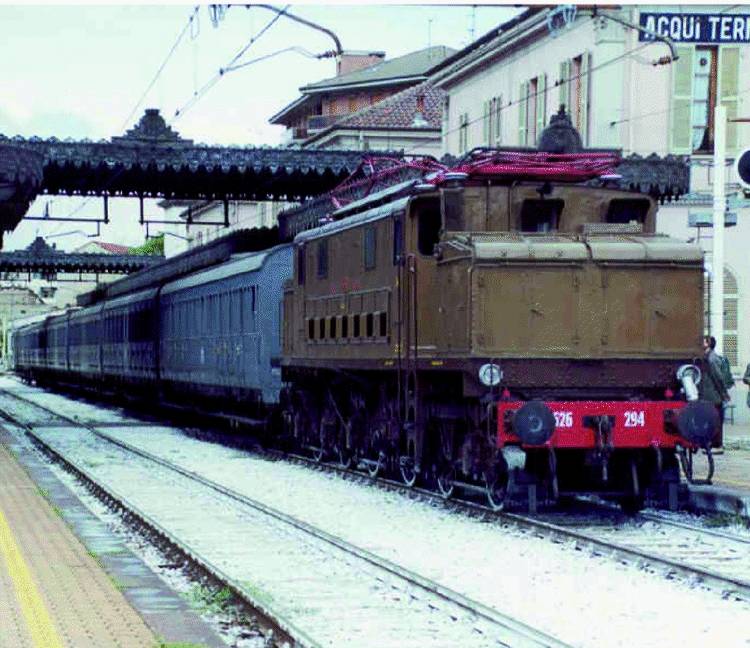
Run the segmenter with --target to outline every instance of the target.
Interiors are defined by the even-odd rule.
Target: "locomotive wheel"
[[[410,488],[414,486],[417,478],[417,472],[415,468],[413,459],[408,456],[401,456],[399,463],[400,474],[403,482],[406,486]]]
[[[485,473],[485,490],[489,506],[494,511],[502,511],[505,507],[508,495],[508,476],[506,472],[498,473],[494,471],[491,473]]]
[[[377,451],[377,455],[376,458],[370,460],[367,464],[367,472],[371,478],[376,478],[385,465],[386,457],[382,451]]]
[[[339,466],[344,469],[348,469],[352,466],[352,462],[353,458],[351,452],[341,445],[337,445],[334,450],[338,461]]]
[[[437,477],[437,483],[438,489],[443,498],[448,499],[453,495],[455,487],[455,468],[446,463],[444,466],[440,468]]]

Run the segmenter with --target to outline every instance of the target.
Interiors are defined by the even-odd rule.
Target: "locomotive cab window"
[[[644,223],[650,207],[650,201],[643,199],[616,199],[609,202],[606,218],[606,223],[626,224],[631,222]]]
[[[442,226],[440,213],[437,202],[433,208],[426,206],[418,210],[417,219],[417,227],[418,249],[421,255],[432,256],[434,252],[435,247],[439,241],[441,226]]]
[[[317,278],[326,278],[328,275],[328,240],[323,240],[318,243],[317,250]]]
[[[393,265],[397,265],[400,263],[403,252],[403,221],[401,215],[394,217],[393,224]]]
[[[560,217],[564,206],[564,201],[556,199],[548,200],[532,199],[528,199],[523,202],[520,219],[520,228],[522,232],[536,232],[541,233],[554,231],[558,229]]]
[[[305,277],[306,267],[305,268],[306,261],[305,246],[300,246],[297,250],[297,275],[298,285],[304,285],[305,281]]]
[[[376,253],[377,231],[376,227],[373,226],[367,227],[363,230],[363,264],[365,270],[370,270],[376,268]]]

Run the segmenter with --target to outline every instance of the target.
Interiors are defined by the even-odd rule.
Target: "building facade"
[[[236,229],[270,228],[278,225],[278,213],[296,203],[265,201],[229,201],[225,218],[224,202],[212,201],[197,203],[186,201],[178,201],[164,200],[159,203],[165,214],[164,220],[171,222],[165,225],[161,233],[164,234],[164,255],[168,258],[226,235]]]
[[[269,123],[286,126],[285,142],[305,148],[340,148],[360,150],[398,150],[423,145],[428,125],[413,118],[419,107],[419,96],[404,92],[424,82],[430,70],[455,52],[451,49],[443,46],[433,46],[395,58],[386,60],[384,52],[346,52],[340,56],[337,66],[337,76],[300,87],[301,96],[271,117]],[[356,114],[366,115],[398,94],[397,104],[411,103],[415,107],[407,122],[397,119],[392,123],[383,124],[382,119],[358,124],[346,119]],[[430,150],[439,149],[439,133],[428,133]],[[422,104],[430,104],[434,93],[422,89]]]
[[[620,149],[624,155],[689,155],[691,163],[691,193],[659,208],[657,230],[701,245],[706,254],[707,286],[710,290],[712,273],[710,216],[713,186],[714,108],[718,103],[726,107],[728,120],[750,116],[750,8],[739,5],[690,5],[654,6],[641,5],[609,9],[532,8],[466,47],[434,68],[429,81],[445,91],[442,126],[443,152],[459,156],[477,146],[533,147],[552,114],[564,104],[586,147]],[[723,352],[739,378],[750,359],[750,270],[745,250],[750,246],[750,204],[740,187],[733,164],[738,152],[750,147],[750,123],[727,122],[727,191],[732,229],[726,230],[724,278]],[[750,413],[745,404],[745,387],[739,383],[732,393],[737,421],[750,422]],[[674,53],[666,42],[654,38],[654,34],[670,37],[674,44]]]

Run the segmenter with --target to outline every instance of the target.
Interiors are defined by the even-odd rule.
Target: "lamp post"
[[[726,208],[725,185],[726,129],[726,107],[719,104],[715,107],[714,130],[714,153],[713,166],[714,170],[713,185],[713,215],[712,284],[710,310],[710,317],[711,331],[716,340],[716,353],[723,354],[724,323],[723,318],[724,278],[724,221]]]

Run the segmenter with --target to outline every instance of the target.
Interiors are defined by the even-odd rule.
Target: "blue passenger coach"
[[[162,288],[159,301],[160,343],[160,379],[165,390],[172,393],[190,391],[204,397],[249,400],[269,404],[278,402],[281,386],[280,371],[272,366],[272,358],[280,357],[281,298],[285,281],[292,276],[292,249],[289,244],[265,251],[237,255],[228,262],[169,283]]]
[[[292,245],[282,245],[267,250],[233,255],[228,261],[163,284],[80,309],[74,309],[21,328],[14,337],[17,371],[24,377],[42,382],[64,381],[94,384],[161,395],[178,403],[190,399],[191,403],[204,400],[213,407],[243,412],[247,415],[261,413],[262,406],[279,403],[282,376],[275,360],[281,353],[280,335],[283,286],[292,273]]]

